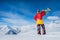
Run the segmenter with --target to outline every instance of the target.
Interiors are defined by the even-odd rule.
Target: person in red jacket
[[[38,34],[41,34],[41,27],[42,27],[42,32],[43,32],[43,35],[46,34],[45,26],[43,21],[43,16],[45,16],[47,14],[47,12],[51,11],[51,9],[49,8],[46,9],[46,10],[42,10],[41,13],[40,10],[37,10],[37,12],[36,15],[34,16],[34,19],[36,21],[36,24],[37,24],[37,31],[38,31]],[[40,26],[42,26],[40,27]]]

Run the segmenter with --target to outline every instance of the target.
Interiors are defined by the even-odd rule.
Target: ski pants
[[[38,34],[39,32],[41,35],[41,28],[42,26],[42,30],[43,34],[46,34],[45,25],[43,24],[38,24],[37,27]]]

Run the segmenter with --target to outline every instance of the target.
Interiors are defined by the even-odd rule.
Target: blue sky
[[[38,9],[43,10],[41,9],[51,8],[53,10],[50,12],[45,16],[44,17],[43,19],[45,23],[48,22],[47,19],[47,17],[52,16],[53,16],[57,17],[55,18],[60,17],[60,13],[59,15],[60,11],[60,1],[56,0],[28,0],[30,1],[26,0],[21,0],[11,1],[13,0],[9,1],[2,1],[0,0],[0,24],[13,25],[24,25],[31,24],[35,23],[34,18],[35,13],[36,15],[36,10]],[[53,17],[51,17],[51,18],[52,18]]]

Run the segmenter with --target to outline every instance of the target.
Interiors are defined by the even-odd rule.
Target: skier
[[[36,15],[34,16],[34,19],[36,21],[36,24],[37,24],[37,32],[38,32],[38,34],[40,34],[41,35],[41,27],[42,27],[42,31],[44,36],[46,34],[45,26],[43,21],[43,19],[42,20],[43,16],[45,16],[48,12],[50,12],[51,10],[50,8],[48,8],[46,10],[43,10],[40,12],[40,10],[37,10],[37,12]],[[40,27],[41,26],[41,27]]]

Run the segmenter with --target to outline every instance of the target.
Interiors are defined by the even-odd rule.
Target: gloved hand
[[[51,8],[48,8],[45,10],[46,14],[51,11]]]

